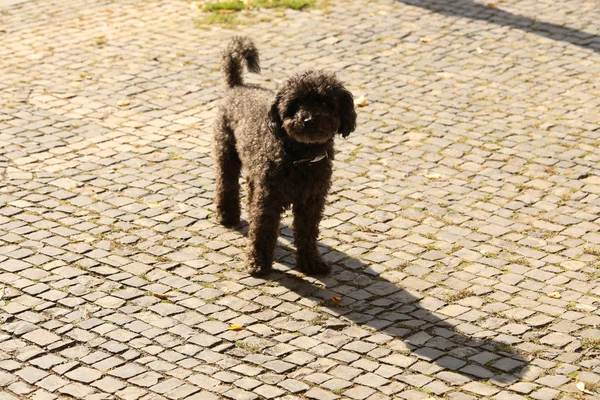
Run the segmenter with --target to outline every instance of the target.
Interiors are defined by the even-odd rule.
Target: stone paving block
[[[139,365],[130,363],[131,364],[126,364],[109,371],[109,375],[119,378],[124,379],[129,379],[138,375],[146,371],[147,370],[140,366]]]
[[[15,373],[17,375],[28,383],[32,384],[46,377],[49,373],[45,371],[33,367],[28,366]]]

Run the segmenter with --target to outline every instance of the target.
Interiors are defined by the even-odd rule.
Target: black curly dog
[[[251,39],[236,36],[229,44],[223,55],[223,69],[228,87],[225,99],[219,111],[214,128],[214,155],[216,163],[216,208],[218,221],[225,226],[237,226],[240,220],[240,172],[243,168],[247,182],[249,222],[247,268],[252,275],[263,275],[271,271],[282,211],[292,205],[294,236],[297,250],[296,265],[299,270],[309,274],[323,274],[330,272],[330,267],[322,260],[317,248],[317,239],[326,197],[331,185],[332,163],[334,153],[333,140],[337,132],[345,137],[355,130],[356,118],[352,94],[338,81],[334,74],[321,71],[309,71],[298,73],[287,80],[276,94],[263,88],[243,84],[242,71],[244,62],[250,72],[260,73],[258,52]]]

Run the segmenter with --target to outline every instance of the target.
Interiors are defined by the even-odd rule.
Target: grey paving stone
[[[42,379],[47,376],[48,376],[48,372],[32,367],[27,366],[20,370],[14,373],[22,379],[28,383],[32,384]]]
[[[108,374],[122,379],[129,379],[138,375],[146,371],[147,370],[137,364],[129,363],[109,371]]]
[[[73,380],[84,383],[90,383],[95,381],[99,379],[102,375],[100,371],[93,369],[85,367],[80,367],[65,374],[66,377]]]
[[[499,392],[499,390],[489,385],[479,382],[470,382],[465,385],[461,388],[478,395],[487,396],[491,396]]]
[[[71,383],[61,387],[58,391],[59,393],[67,395],[79,399],[83,399],[89,396],[94,393],[94,389],[89,387],[89,386],[78,383]]]
[[[293,394],[302,392],[306,391],[311,387],[306,384],[300,381],[293,379],[286,379],[278,383],[278,385],[288,392]]]
[[[104,377],[96,381],[91,385],[97,388],[104,392],[110,393],[114,393],[126,387],[127,385],[121,381],[114,379],[110,377]]]
[[[329,400],[334,400],[339,398],[339,396],[334,394],[315,387],[313,387],[304,394],[304,396],[310,399]]]

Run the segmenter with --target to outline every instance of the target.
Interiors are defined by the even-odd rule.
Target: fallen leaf
[[[122,99],[124,100],[119,100],[116,104],[121,107],[124,106],[130,105],[130,101],[127,99]]]
[[[236,10],[222,9],[218,11],[220,12],[218,13],[223,14],[232,14],[236,12]]]
[[[425,175],[426,178],[431,179],[433,180],[438,179],[442,176],[441,175],[436,173],[431,174]]]
[[[242,325],[238,325],[234,324],[229,326],[229,330],[234,331],[238,331],[243,329],[243,326]]]
[[[152,209],[160,207],[159,206],[159,204],[157,203],[150,203],[149,202],[148,207]]]
[[[548,294],[548,297],[555,299],[557,299],[561,298],[561,294],[558,292],[553,292]]]
[[[497,8],[497,4],[495,3],[488,3],[487,6],[491,8]]]
[[[175,295],[169,294],[153,293],[153,296],[163,300],[165,300],[174,296]]]
[[[433,39],[430,37],[421,37],[420,40],[420,42],[427,43],[431,42]]]
[[[354,100],[354,104],[358,107],[363,107],[367,105],[367,101],[365,96],[361,96]]]
[[[585,382],[581,381],[576,381],[576,385],[577,389],[585,393],[590,394],[595,394],[591,391],[586,389],[585,384]]]
[[[478,53],[478,54],[482,54],[485,52],[479,47],[477,47],[476,50]]]
[[[331,300],[333,302],[338,303],[342,301],[342,298],[340,297],[335,296],[337,297],[332,297]]]
[[[82,73],[79,77],[74,80],[77,81],[89,80],[93,77],[91,75]]]

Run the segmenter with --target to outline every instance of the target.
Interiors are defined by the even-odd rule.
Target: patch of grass
[[[595,267],[596,269],[592,271],[584,271],[584,273],[590,277],[592,279],[600,279],[600,264]]]
[[[450,293],[446,295],[446,302],[450,303],[455,302],[460,300],[471,296],[475,293],[468,289],[464,289],[455,293]]]
[[[454,244],[451,249],[450,252],[451,254],[460,250],[463,249],[463,246],[458,244]]]
[[[202,10],[206,12],[241,11],[245,9],[276,8],[285,8],[297,10],[303,9],[314,4],[316,0],[257,0],[249,1],[245,5],[243,1],[237,0],[228,0],[224,1],[220,1],[206,4]]]
[[[600,393],[600,382],[591,382],[585,381],[587,382],[584,382],[586,390],[591,392]]]
[[[241,12],[248,10],[263,9],[286,9],[301,10],[307,7],[315,5],[316,0],[252,0],[245,3],[240,0],[224,0],[208,3],[201,10],[207,14],[204,18],[199,18],[194,20],[195,25],[199,27],[205,25],[219,25],[231,28],[243,24],[249,23],[238,19]],[[251,16],[253,15],[244,12],[244,16]],[[324,2],[323,7],[327,7],[328,3]]]
[[[600,350],[600,339],[598,338],[584,338],[581,342],[582,347],[585,349],[589,349]]]
[[[204,18],[200,19],[194,19],[194,23],[197,27],[201,27],[207,25],[219,25],[228,28],[232,28],[236,26],[244,24],[244,23],[238,20],[236,13],[208,13]]]
[[[600,256],[600,248],[589,247],[585,247],[587,248],[584,248],[584,253],[587,254],[596,256]]]
[[[251,1],[248,5],[260,8],[287,8],[296,10],[300,10],[315,3],[315,0],[257,0],[255,1]]]
[[[325,323],[329,318],[330,317],[323,315],[321,315],[317,317],[310,321],[312,325],[323,326]]]
[[[521,265],[527,267],[531,267],[533,266],[529,260],[527,258],[523,257],[515,257],[510,260],[513,263]]]
[[[240,11],[246,8],[243,1],[223,1],[219,2],[206,4],[203,8],[203,11],[208,12],[213,12],[225,10]]]
[[[257,353],[261,352],[259,347],[249,343],[241,341],[236,341],[235,346],[250,353]]]
[[[501,342],[497,342],[494,347],[496,351],[508,353],[515,353],[515,349],[513,345]]]
[[[425,245],[425,248],[430,251],[434,251],[435,250],[439,251],[441,249],[436,244],[432,243]]]
[[[574,379],[582,372],[580,371],[574,371],[566,375],[568,377],[572,379]]]

